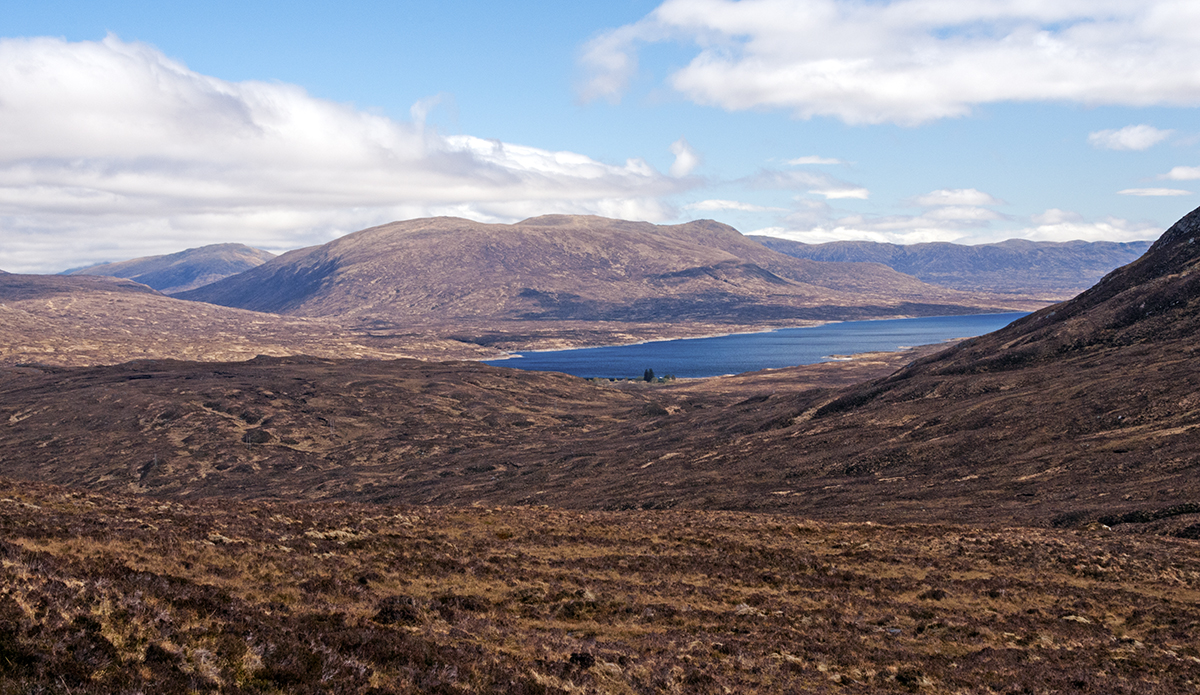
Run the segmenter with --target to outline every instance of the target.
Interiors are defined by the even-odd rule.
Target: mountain
[[[4,274],[0,276],[0,364],[36,363],[50,365],[84,365],[121,363],[132,359],[163,358],[206,360],[245,360],[260,354],[307,354],[332,357],[395,358],[399,357],[458,358],[497,356],[497,352],[415,331],[385,339],[348,331],[335,323],[317,319],[291,318],[172,299],[140,283],[120,278],[86,275],[34,275]]]
[[[705,220],[670,227],[593,217],[557,215],[530,219],[513,225],[483,224],[455,218],[433,218],[394,223],[357,232],[320,246],[290,252],[246,272],[179,295],[183,299],[295,316],[328,317],[353,325],[385,330],[398,326],[424,325],[485,332],[520,322],[542,324],[565,321],[665,324],[700,322],[746,325],[840,318],[949,314],[1013,308],[1012,300],[936,287],[876,264],[830,264],[792,258],[766,249],[725,225]]]
[[[1095,287],[995,332],[942,350],[866,357],[870,380],[850,384],[850,363],[834,363],[667,385],[603,383],[461,362],[269,356],[228,363],[145,360],[93,367],[0,366],[0,692],[482,693],[487,692],[1194,692],[1200,677],[1195,590],[1200,571],[1200,373],[1195,370],[1200,311],[1199,209],[1172,227],[1140,259],[1107,275]],[[318,322],[178,302],[135,283],[107,278],[0,277],[1,326],[28,307],[84,341],[97,324],[80,302],[114,321],[104,339],[134,345],[153,334],[133,326],[163,320],[154,303],[292,328]]]
[[[274,257],[271,253],[240,244],[228,243],[199,247],[168,255],[154,256],[92,266],[66,272],[70,275],[96,275],[126,278],[146,285],[166,294],[174,294],[202,286],[258,266]]]
[[[849,241],[809,244],[767,236],[751,236],[754,240],[773,250],[798,258],[832,262],[876,262],[929,283],[966,291],[1005,292],[1037,295],[1065,299],[1087,289],[1111,270],[1135,260],[1149,248],[1151,241],[1118,242],[1038,242],[1016,239],[991,244],[963,245],[943,242],[902,245],[862,241]]]
[[[1177,223],[1142,257],[1071,301],[1046,308],[994,334],[970,340],[880,378],[851,387],[815,388],[811,368],[772,371],[731,390],[718,380],[640,389],[618,389],[560,375],[534,374],[473,364],[264,358],[240,364],[145,362],[80,370],[16,370],[0,379],[1,464],[11,475],[164,496],[281,497],[415,503],[553,504],[561,507],[730,509],[781,512],[831,519],[1057,524],[1099,519],[1174,534],[1199,534],[1200,375],[1194,370],[1200,286],[1195,267],[1200,210]]]

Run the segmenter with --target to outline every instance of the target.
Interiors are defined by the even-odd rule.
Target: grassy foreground
[[[729,692],[1170,693],[1200,690],[1200,545],[1192,540],[1118,534],[1103,528],[1068,530],[814,523],[791,517],[727,513],[659,511],[588,513],[541,508],[434,508],[275,503],[182,503],[102,496],[45,485],[0,481],[0,693],[224,692],[229,693],[725,693]]]

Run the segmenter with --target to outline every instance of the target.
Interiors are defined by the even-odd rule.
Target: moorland
[[[877,263],[842,264],[791,258],[712,222],[670,227],[556,216],[509,226],[443,219],[397,223],[289,254],[175,297],[114,278],[0,276],[6,322],[0,384],[0,529],[0,692],[671,692],[1193,692],[1200,677],[1198,587],[1200,400],[1195,365],[1199,210],[1173,226],[1141,256],[1071,299],[1045,307],[995,333],[941,347],[738,376],[668,383],[610,383],[491,367],[472,361],[511,346],[575,344],[830,319],[1040,307],[1038,292],[968,291],[927,283]]]

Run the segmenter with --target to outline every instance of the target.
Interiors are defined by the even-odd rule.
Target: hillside
[[[577,512],[540,508],[438,508],[317,504],[155,501],[0,480],[0,692],[129,695],[140,692],[306,693],[713,693],[736,692],[873,693],[1100,692],[1114,694],[1194,692],[1200,677],[1200,656],[1194,638],[1200,617],[1195,595],[1200,568],[1194,542],[1093,531],[828,524],[777,516],[706,512]]]
[[[421,325],[460,331],[486,343],[490,334],[544,328],[548,323],[565,321],[673,325],[692,323],[756,326],[842,318],[950,314],[1043,305],[934,287],[876,264],[827,264],[793,258],[767,250],[727,226],[705,220],[672,227],[591,217],[547,216],[511,225],[484,224],[453,218],[411,220],[360,231],[323,245],[290,252],[251,270],[179,296],[190,300],[297,316],[336,318],[343,323],[385,331],[397,326]]]
[[[336,324],[322,320],[290,318],[171,299],[142,284],[119,278],[83,275],[72,276],[4,274],[0,276],[0,365],[31,363],[62,366],[121,363],[133,359],[245,360],[258,355],[308,354],[331,357],[396,358],[400,357],[461,358],[493,356],[497,354],[479,347],[416,332],[385,339],[351,333]]]
[[[1111,270],[1135,260],[1149,248],[1151,241],[1125,242],[1038,242],[1016,239],[991,244],[965,245],[941,242],[903,245],[861,241],[848,241],[808,244],[767,236],[749,237],[771,249],[794,257],[827,262],[870,262],[879,263],[932,284],[968,291],[1007,292],[1038,295],[1058,299],[1066,299],[1090,287]]]
[[[579,508],[686,508],[784,512],[829,519],[1071,525],[1092,519],[1141,520],[1124,528],[1185,535],[1198,533],[1200,421],[1194,338],[1200,298],[1194,274],[1196,212],[1168,231],[1141,260],[1117,271],[1074,300],[1043,310],[998,333],[966,342],[874,381],[850,388],[808,377],[822,366],[772,372],[731,389],[724,380],[624,390],[558,375],[526,373],[474,364],[276,359],[218,365],[148,362],[84,370],[15,370],[0,378],[0,424],[6,444],[0,462],[12,476],[163,496],[322,499],[419,503],[549,504]]]
[[[274,257],[271,253],[240,244],[228,243],[199,247],[168,255],[154,256],[92,266],[67,272],[68,275],[99,275],[130,279],[153,288],[165,294],[175,294],[202,286],[258,266]]]

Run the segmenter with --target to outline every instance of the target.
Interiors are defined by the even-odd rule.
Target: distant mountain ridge
[[[103,264],[67,271],[67,275],[99,275],[126,278],[146,285],[166,294],[174,294],[196,288],[255,267],[275,257],[272,253],[237,243],[224,243],[189,249],[173,254],[138,258],[125,261]]]
[[[28,363],[57,366],[111,364],[137,359],[245,360],[261,354],[276,355],[301,354],[328,357],[362,357],[382,360],[418,356],[432,359],[494,357],[501,353],[439,337],[412,333],[392,339],[378,339],[350,333],[332,321],[292,318],[184,301],[163,295],[146,285],[128,279],[95,275],[29,275],[0,273],[0,366]]]
[[[179,295],[183,299],[298,316],[335,317],[364,327],[420,324],[491,325],[499,321],[575,321],[646,322],[715,321],[739,324],[770,320],[824,319],[967,313],[1011,308],[1005,299],[933,286],[880,265],[819,263],[774,252],[720,223],[705,219],[679,225],[658,225],[586,216],[550,215],[511,224],[484,224],[457,218],[433,218],[392,223],[350,234],[324,245],[292,251],[246,272]]]
[[[930,283],[966,291],[1041,293],[1067,298],[1085,290],[1113,269],[1134,261],[1150,247],[1152,241],[1116,242],[1036,242],[1017,238],[991,244],[969,245],[939,242],[904,245],[863,241],[842,241],[817,244],[809,244],[773,237],[756,235],[749,237],[769,248],[794,257],[822,261],[877,262]]]
[[[597,509],[693,509],[785,512],[824,519],[1078,526],[1093,522],[1185,538],[1200,538],[1200,346],[1200,214],[1199,209],[1175,224],[1140,260],[1118,269],[1075,299],[1045,308],[994,333],[966,341],[883,376],[848,387],[812,388],[815,368],[792,368],[736,377],[744,387],[724,388],[721,379],[668,385],[618,385],[474,364],[276,357],[222,365],[149,361],[83,369],[0,369],[0,464],[15,477],[168,496],[322,499],[461,505],[542,505]]]

